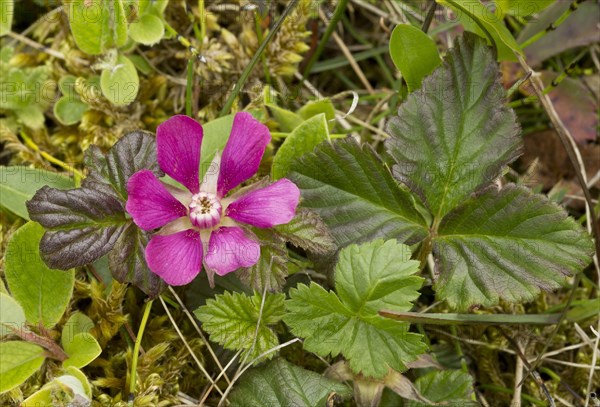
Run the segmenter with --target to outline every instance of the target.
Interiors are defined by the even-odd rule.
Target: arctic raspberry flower
[[[134,174],[127,183],[128,197],[126,209],[140,228],[149,231],[160,228],[146,247],[145,258],[150,269],[170,285],[184,285],[192,281],[199,273],[203,264],[211,282],[215,273],[222,276],[239,268],[252,266],[257,263],[260,253],[260,245],[238,223],[264,228],[287,223],[294,217],[300,194],[297,186],[285,178],[263,188],[245,188],[227,197],[229,192],[256,173],[265,150],[271,139],[268,128],[256,120],[249,113],[238,113],[235,117],[228,142],[222,153],[217,153],[203,179],[199,180],[199,166],[203,130],[201,125],[187,116],[174,116],[159,126],[156,135],[158,164],[164,172],[184,186],[187,190],[177,188],[159,181],[150,170],[143,170]]]

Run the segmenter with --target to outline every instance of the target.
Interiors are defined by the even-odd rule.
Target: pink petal
[[[259,243],[246,237],[243,230],[238,227],[221,227],[211,233],[208,250],[204,259],[206,267],[211,270],[222,276],[243,267],[249,267],[257,263],[260,255],[260,247]]]
[[[168,192],[164,186],[155,176],[150,170],[141,170],[134,174],[129,180],[127,185],[128,195],[128,199],[126,205],[126,211],[131,214],[135,223],[141,228],[145,230],[153,230],[181,217],[186,216],[187,212],[185,206]]]
[[[299,202],[300,192],[297,186],[292,182],[284,178],[266,187],[248,193],[232,203],[227,208],[225,215],[232,218],[237,221],[245,223],[262,228],[266,228],[288,223],[295,216],[296,208]]]
[[[145,255],[146,261],[151,271],[161,277],[167,284],[176,286],[190,283],[199,273],[201,269],[203,251],[199,233],[191,229],[168,235],[154,235],[146,247]]]
[[[181,115],[177,115],[172,117],[158,126],[156,135],[157,149],[157,158],[159,165],[164,172],[187,188],[193,193],[199,192],[199,167],[201,146],[203,135],[203,130],[201,125],[194,120],[187,116]]]
[[[235,116],[231,133],[221,158],[221,164],[218,182],[218,195],[221,197],[244,181],[253,176],[257,171],[266,147],[270,143],[271,137],[268,128],[264,125],[253,118],[251,114],[244,112],[240,112]]]

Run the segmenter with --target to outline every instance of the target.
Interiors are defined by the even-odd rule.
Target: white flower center
[[[208,192],[200,192],[192,196],[192,201],[189,206],[189,217],[193,225],[202,229],[208,229],[213,227],[220,223],[222,212],[222,206],[216,195]]]

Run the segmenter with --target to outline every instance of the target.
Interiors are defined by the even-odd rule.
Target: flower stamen
[[[222,206],[216,195],[208,192],[200,192],[192,196],[192,201],[189,206],[189,217],[193,225],[201,229],[209,229],[219,224],[222,213]]]

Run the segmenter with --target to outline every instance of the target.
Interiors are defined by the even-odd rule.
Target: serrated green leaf
[[[137,42],[146,45],[153,45],[160,41],[164,35],[165,29],[163,21],[157,16],[150,14],[145,14],[140,17],[138,21],[131,23],[129,27],[129,34],[132,39]]]
[[[110,48],[123,46],[127,39],[127,21],[123,7],[122,0],[65,0],[65,8],[68,13],[71,30],[76,43],[80,50],[91,55],[98,55],[103,53]]]
[[[227,349],[244,351],[241,357],[248,362],[270,349],[276,347],[279,343],[277,336],[269,326],[277,323],[283,317],[285,295],[266,293],[262,314],[260,313],[262,297],[258,293],[251,297],[241,293],[232,293],[226,292],[222,295],[218,295],[213,299],[208,299],[205,305],[198,308],[194,313],[201,322],[203,329],[209,333],[211,340],[220,344]],[[267,358],[273,357],[275,353],[271,353]]]
[[[316,146],[322,142],[329,140],[329,133],[327,121],[325,115],[321,113],[305,121],[293,130],[285,139],[273,159],[272,170],[272,177],[276,180],[286,176],[294,159],[299,157],[306,153],[313,151]]]
[[[69,178],[55,172],[21,166],[10,166],[8,167],[0,166],[0,206],[9,210],[24,219],[29,220],[29,217],[26,206],[26,201],[32,198],[38,189],[42,188],[45,185],[59,189],[66,189],[74,187],[74,182]]]
[[[401,106],[397,117],[393,117],[388,124],[388,131],[391,136],[386,142],[386,149],[397,163],[393,168],[394,176],[420,196],[437,221],[463,201],[473,192],[487,185],[499,176],[504,166],[516,159],[520,155],[521,142],[514,112],[504,105],[505,92],[501,83],[496,62],[489,47],[479,37],[468,33],[459,39],[444,61],[443,66],[435,70],[433,74],[425,79],[421,89],[411,94]]]
[[[415,386],[424,397],[429,400],[436,403],[443,403],[444,406],[457,407],[477,406],[480,405],[471,399],[471,395],[473,392],[473,379],[468,373],[458,370],[447,370],[445,371],[434,371],[418,378],[415,382]],[[405,407],[425,407],[431,405],[412,400],[404,400]]]
[[[36,345],[27,342],[19,341],[8,341],[4,342],[0,342],[0,377],[3,377],[0,381],[0,394],[14,388],[21,384],[39,369],[44,361],[44,349]]]
[[[79,333],[75,335],[68,341],[63,344],[63,348],[69,357],[69,358],[63,361],[63,367],[71,367],[81,368],[87,365],[97,358],[102,353],[102,349],[96,339],[89,333],[83,332],[85,333]]]
[[[0,337],[10,334],[23,328],[26,321],[24,310],[18,302],[6,293],[0,291]]]
[[[51,269],[40,259],[39,248],[40,242],[45,230],[37,223],[29,222],[16,231],[9,242],[7,248],[5,262],[5,274],[8,286],[14,298],[22,307],[28,322],[33,325],[41,323],[46,327],[52,327],[60,320],[71,298],[74,282],[74,270],[66,271]]]
[[[260,244],[260,256],[258,261],[255,265],[240,270],[236,273],[242,283],[248,287],[258,292],[269,291],[280,291],[283,286],[288,275],[288,270],[287,263],[289,262],[285,240],[275,234],[269,229],[253,229],[253,234],[257,237]]]
[[[252,370],[245,374],[238,385],[234,389],[229,399],[233,407],[280,406],[308,407],[325,406],[328,397],[333,393],[345,398],[351,395],[350,389],[342,383],[326,378],[319,374],[296,366],[281,359],[276,359],[268,364]]]
[[[445,299],[453,309],[466,310],[474,304],[489,306],[497,304],[500,298],[512,302],[533,300],[541,289],[550,290],[555,289],[566,283],[566,277],[579,272],[590,263],[593,247],[590,237],[564,210],[541,195],[537,195],[525,188],[510,184],[499,190],[494,186],[469,199],[443,220],[433,241],[433,251],[436,264],[436,273],[439,277],[434,287],[440,299]]]
[[[335,286],[337,295],[312,282],[310,286],[302,285],[290,291],[290,300],[286,302],[287,313],[283,319],[296,335],[304,338],[305,349],[323,356],[341,354],[347,359],[353,371],[369,377],[383,378],[390,368],[400,371],[406,370],[406,364],[425,351],[421,335],[408,332],[409,324],[391,322],[376,314],[381,308],[408,311],[419,294],[422,278],[415,276],[418,271],[418,262],[409,260],[411,253],[409,247],[392,240],[377,240],[360,246],[352,245],[340,251],[339,260],[335,270]]]
[[[53,112],[58,121],[65,126],[69,126],[78,123],[82,118],[84,113],[89,110],[89,106],[79,100],[74,100],[66,96],[62,96],[56,103],[53,108]]]
[[[12,22],[14,13],[14,0],[0,0],[0,36],[5,35],[11,31]]]
[[[320,217],[314,212],[305,208],[299,208],[296,215],[288,224],[276,226],[273,230],[287,241],[298,247],[317,254],[325,254],[336,250],[336,245],[334,240],[326,225]]]
[[[103,70],[100,77],[100,83],[102,92],[105,97],[114,104],[118,106],[131,104],[136,99],[139,88],[139,78],[134,64],[124,54],[117,57],[116,65],[112,68]]]
[[[401,73],[407,84],[409,91],[417,90],[421,87],[422,80],[441,64],[441,60],[435,43],[429,36],[419,29],[407,24],[399,24],[393,31],[389,43],[391,57],[396,67]]]
[[[493,10],[487,5],[482,4],[479,0],[436,0],[436,2],[450,8],[454,11],[458,19],[463,25],[467,31],[473,32],[486,39],[491,36],[498,51],[498,59],[502,60],[517,61],[515,53],[523,55],[522,51],[512,34],[504,24],[503,20],[496,15]]]
[[[303,199],[301,205],[315,211],[327,224],[339,247],[343,247],[351,243],[363,242],[378,238],[395,238],[399,240],[414,243],[423,239],[427,233],[426,224],[421,214],[416,210],[411,195],[399,186],[376,153],[368,145],[360,146],[354,139],[349,138],[331,143],[322,143],[312,152],[293,162],[289,176],[301,190]]]

